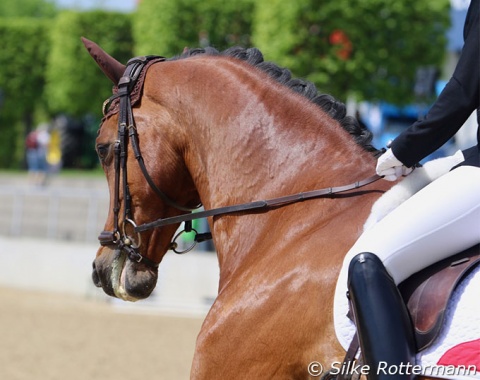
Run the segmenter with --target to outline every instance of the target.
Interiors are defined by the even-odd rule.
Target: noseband
[[[105,117],[115,114],[118,107],[118,138],[115,142],[114,149],[114,166],[115,172],[113,213],[114,217],[114,231],[102,231],[98,238],[102,246],[109,246],[126,252],[130,260],[157,268],[157,263],[142,255],[138,250],[141,244],[141,235],[136,230],[137,226],[133,219],[131,207],[131,196],[128,184],[127,165],[128,143],[130,142],[136,160],[148,184],[159,197],[167,204],[179,210],[190,212],[199,207],[191,208],[180,205],[159,189],[148,172],[139,148],[138,136],[133,115],[131,94],[134,89],[139,93],[143,84],[143,78],[139,80],[140,75],[145,74],[147,67],[154,63],[164,61],[164,57],[150,56],[132,58],[128,61],[125,71],[117,86],[117,93],[111,97],[104,103],[103,110]],[[120,221],[120,186],[123,191],[123,214],[122,221]],[[130,231],[134,233],[135,238],[131,236]]]
[[[327,188],[305,192],[277,198],[223,207],[194,213],[191,212],[199,207],[190,208],[178,204],[159,189],[152,179],[147,170],[139,148],[138,136],[133,115],[132,107],[141,95],[141,90],[146,69],[153,63],[165,61],[165,58],[156,56],[135,57],[128,61],[124,74],[119,81],[116,94],[111,97],[104,103],[103,112],[106,118],[118,112],[118,138],[115,142],[114,151],[115,180],[114,187],[114,226],[113,231],[102,231],[98,238],[102,246],[109,246],[126,252],[130,260],[152,267],[158,267],[158,263],[140,254],[139,249],[141,242],[141,232],[160,227],[184,222],[185,228],[175,236],[169,248],[178,253],[188,252],[196,243],[210,239],[212,234],[198,234],[191,226],[192,220],[222,215],[243,213],[251,211],[264,211],[311,199],[326,197],[332,197],[339,193],[343,193],[363,187],[382,178],[377,175],[347,185]],[[133,218],[131,207],[131,198],[127,178],[127,150],[129,141],[132,146],[133,153],[148,184],[163,201],[170,206],[189,213],[178,216],[160,219],[137,226]],[[194,244],[186,250],[177,252],[177,238],[185,232],[195,232]],[[120,223],[120,186],[123,191],[123,215]],[[135,98],[132,102],[133,94]]]

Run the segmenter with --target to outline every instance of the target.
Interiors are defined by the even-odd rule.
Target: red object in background
[[[346,60],[350,57],[353,49],[353,45],[345,32],[341,30],[334,30],[329,37],[329,41],[331,45],[340,45],[336,53],[339,58]]]

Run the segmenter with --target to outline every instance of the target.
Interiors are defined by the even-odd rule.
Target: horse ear
[[[108,54],[95,43],[83,37],[81,37],[83,43],[89,53],[96,62],[100,68],[104,73],[114,84],[118,84],[119,79],[123,76],[126,66],[122,64]]]

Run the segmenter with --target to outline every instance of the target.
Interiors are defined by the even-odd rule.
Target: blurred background
[[[111,85],[86,52],[80,40],[81,35],[93,40],[121,62],[138,55],[156,54],[168,57],[179,55],[185,47],[213,46],[221,50],[234,45],[259,47],[267,60],[289,68],[295,77],[303,77],[315,83],[320,92],[331,94],[347,104],[349,113],[356,116],[375,133],[374,145],[381,147],[426,112],[452,73],[463,44],[463,23],[470,0],[361,0],[230,0],[1,0],[0,5],[0,189],[0,331],[0,379],[125,379],[152,376],[162,379],[187,379],[196,335],[216,294],[218,279],[218,266],[213,246],[203,243],[183,257],[169,253],[160,267],[159,283],[151,298],[132,305],[109,298],[93,286],[90,278],[91,266],[97,247],[97,235],[102,230],[108,210],[108,190],[93,147],[101,116],[101,105],[111,94]],[[475,143],[475,123],[472,117],[453,139],[428,159],[452,153]],[[138,346],[125,357],[124,346]],[[199,232],[207,230],[207,225],[195,225]],[[75,351],[75,359],[67,353]]]

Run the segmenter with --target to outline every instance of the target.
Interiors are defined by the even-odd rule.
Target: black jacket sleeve
[[[446,143],[460,128],[475,109],[479,108],[480,102],[479,92],[480,86],[480,56],[479,52],[480,48],[479,12],[480,0],[472,0],[468,11],[464,29],[464,45],[457,65],[451,78],[425,117],[413,124],[399,135],[393,142],[391,147],[396,157],[406,166],[410,167]]]

